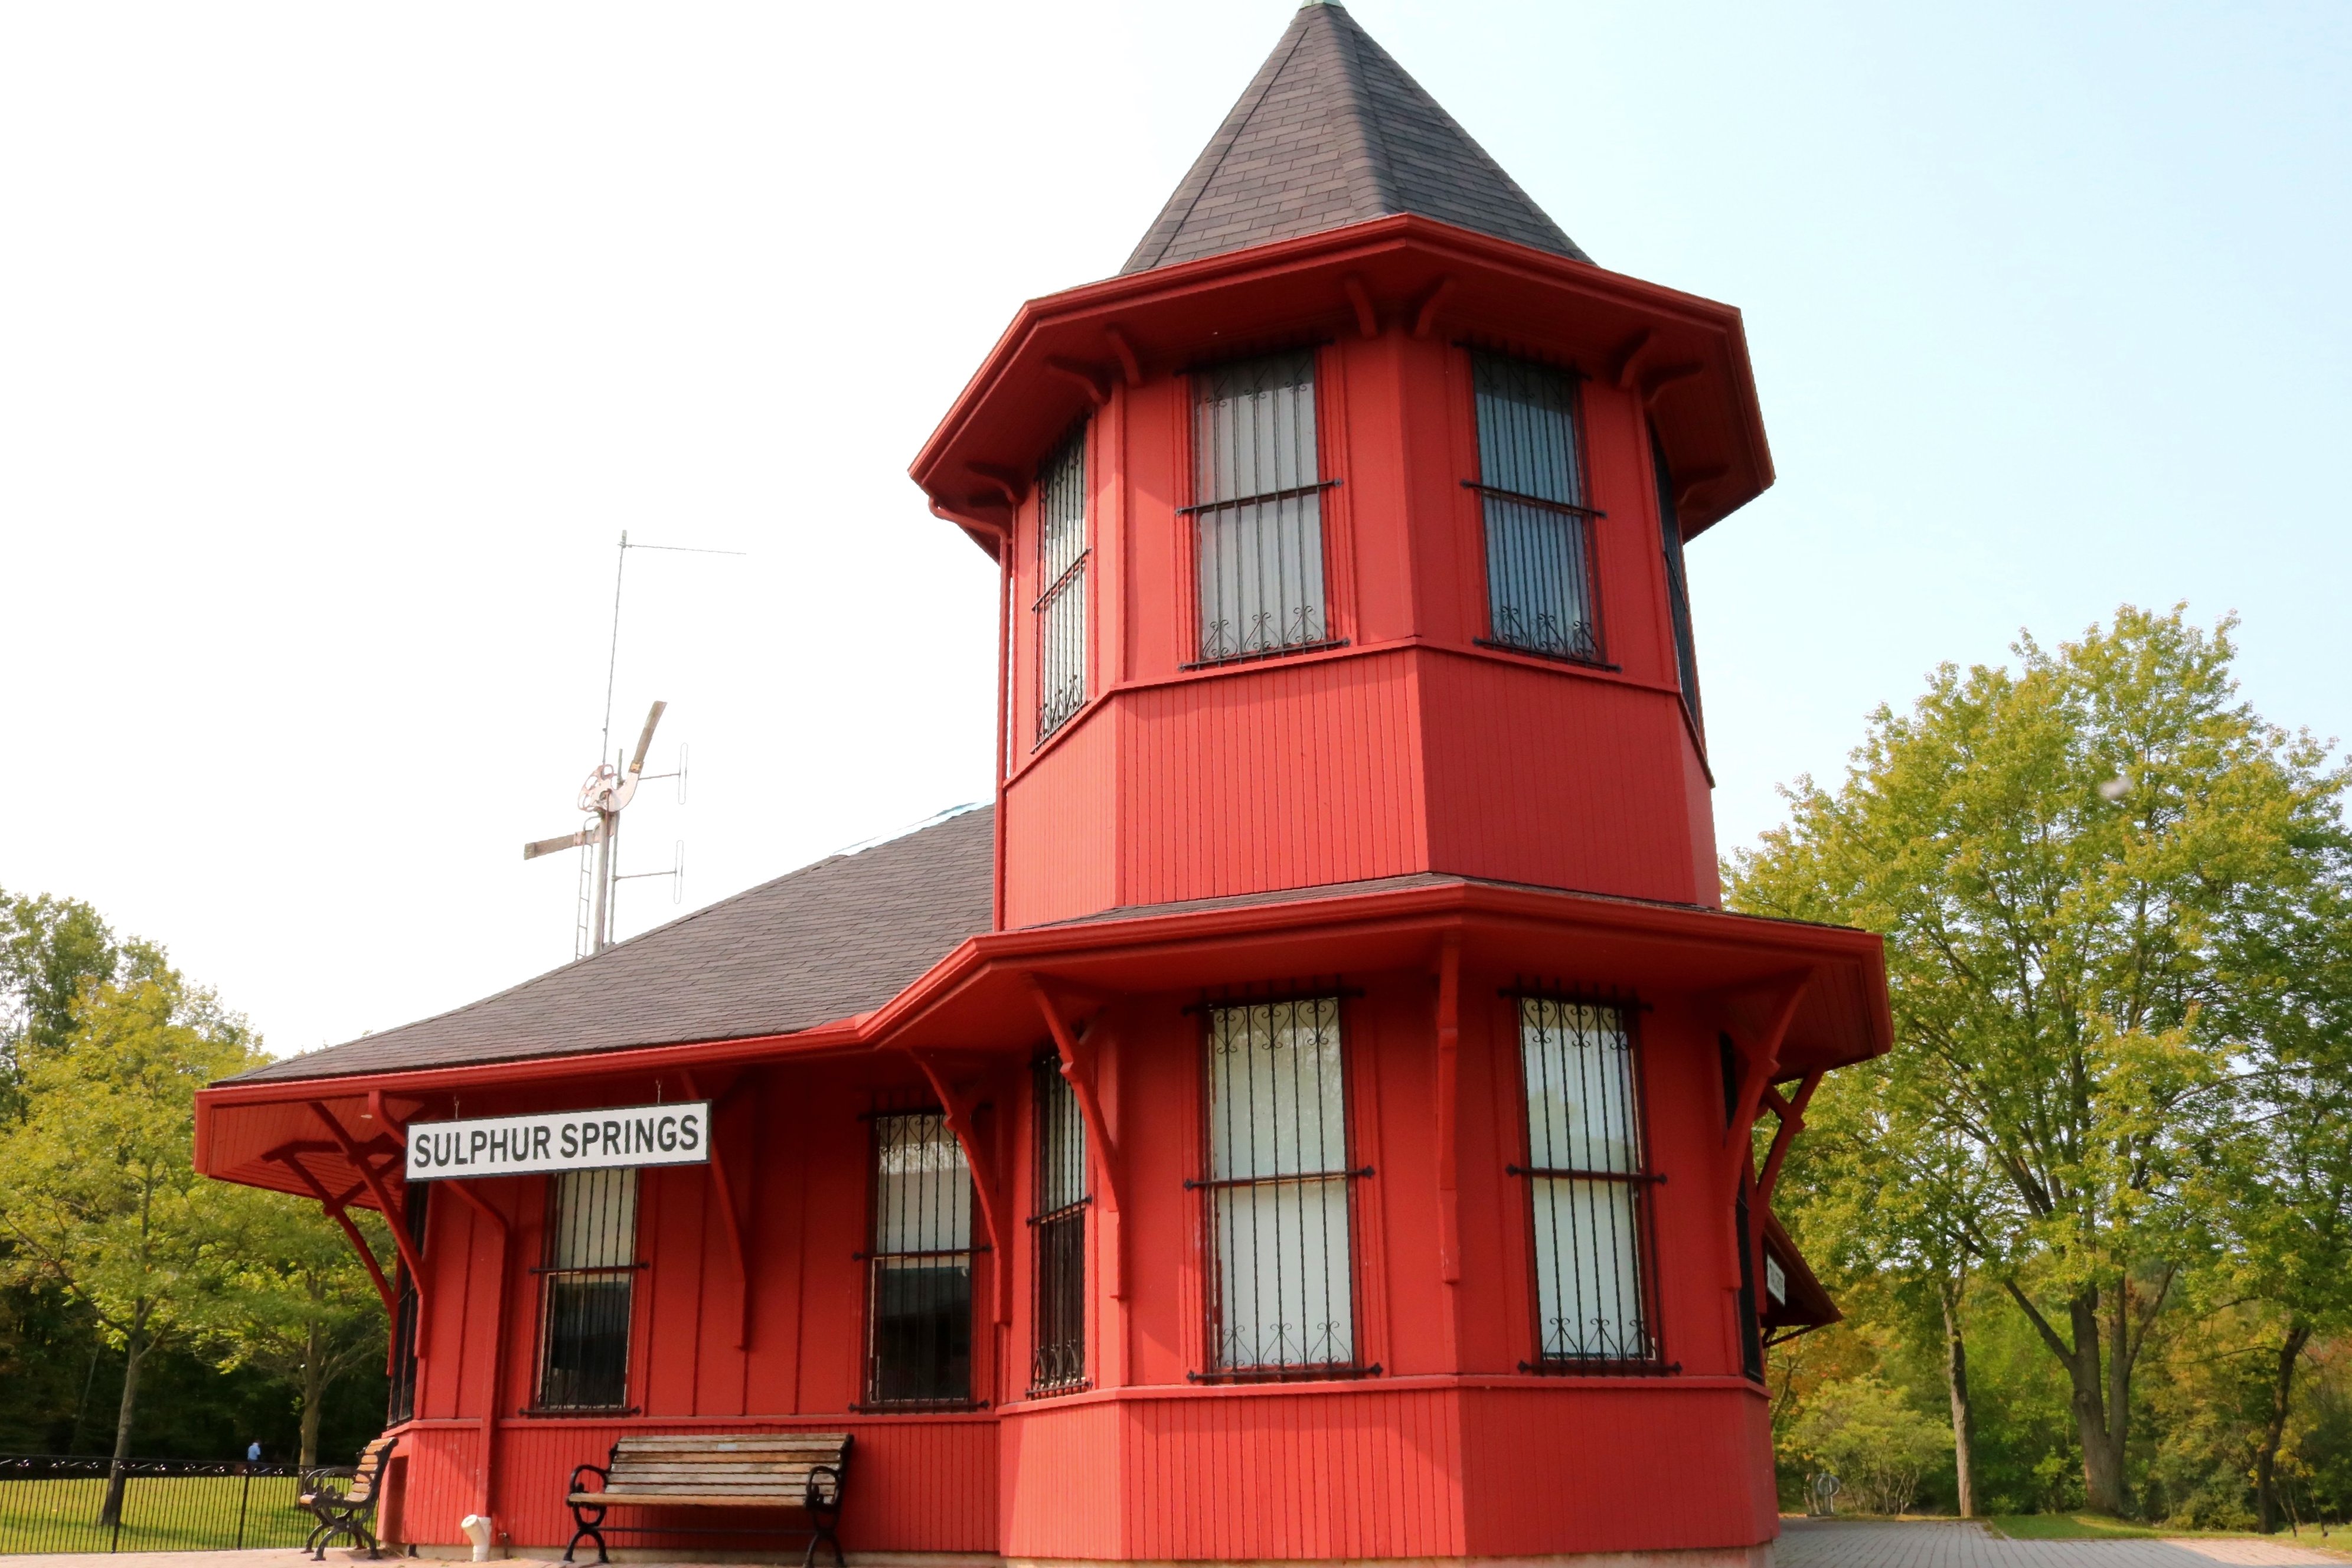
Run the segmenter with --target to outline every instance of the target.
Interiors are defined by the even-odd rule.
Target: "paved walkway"
[[[1784,1520],[1774,1568],[2211,1568],[2215,1564],[2246,1565],[2342,1564],[2348,1558],[2283,1540],[2210,1540],[2013,1541],[1995,1539],[1976,1522],[1881,1523]]]
[[[1995,1539],[1975,1523],[1944,1522],[1885,1523],[1784,1520],[1774,1568],[2214,1568],[2215,1564],[2263,1568],[2352,1563],[2352,1554],[2337,1554],[2281,1540],[2224,1540],[2020,1542]],[[257,1551],[102,1554],[18,1554],[0,1558],[5,1568],[297,1568],[310,1562],[306,1552],[275,1549]],[[330,1549],[329,1564],[367,1563],[364,1554]],[[665,1568],[690,1568],[683,1560]],[[385,1568],[399,1561],[386,1556]]]

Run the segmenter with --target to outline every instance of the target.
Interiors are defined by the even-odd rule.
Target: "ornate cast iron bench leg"
[[[811,1540],[804,1553],[802,1568],[813,1568],[819,1544],[829,1544],[836,1568],[845,1568],[845,1559],[835,1531],[840,1514],[841,1478],[836,1468],[822,1466],[812,1468],[806,1487],[803,1506],[812,1521]],[[820,1476],[831,1483],[832,1500],[828,1502],[819,1483]]]
[[[601,1505],[569,1502],[577,1527],[563,1556],[564,1563],[573,1562],[577,1545],[584,1539],[593,1539],[598,1548],[598,1564],[609,1563],[607,1545],[601,1527],[608,1510]],[[567,1489],[567,1497],[583,1491],[582,1477],[593,1474],[604,1483],[609,1483],[609,1469],[590,1465],[582,1465],[575,1468]]]

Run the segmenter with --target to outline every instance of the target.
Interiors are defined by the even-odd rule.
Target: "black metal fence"
[[[121,1462],[121,1507],[108,1519],[106,1500],[117,1466],[111,1458],[39,1456],[0,1457],[0,1554],[217,1550],[300,1546],[318,1521],[296,1505],[303,1473],[297,1467],[257,1463],[133,1459]],[[349,1468],[311,1474],[349,1474]]]

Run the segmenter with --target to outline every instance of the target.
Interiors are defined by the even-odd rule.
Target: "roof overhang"
[[[1365,974],[1428,963],[1449,937],[1484,965],[1547,984],[1692,994],[1715,1002],[1729,1027],[1761,1030],[1797,981],[1803,988],[1778,1055],[1781,1080],[1882,1055],[1893,1040],[1880,939],[1859,931],[1546,889],[1450,879],[1366,891],[1304,892],[1261,902],[1094,920],[971,936],[880,1009],[793,1033],[343,1076],[220,1082],[197,1094],[196,1165],[208,1175],[309,1195],[311,1188],[283,1157],[289,1142],[306,1143],[300,1161],[311,1178],[340,1192],[363,1184],[361,1171],[337,1149],[328,1118],[358,1145],[390,1137],[412,1116],[529,1098],[533,1109],[584,1109],[694,1075],[705,1094],[745,1066],[890,1049],[954,1055],[1033,1050],[1043,1034],[1039,986],[1080,1016],[1115,996],[1192,992],[1307,974]]]
[[[1458,337],[1549,358],[1639,394],[1651,413],[1675,476],[1684,536],[1689,539],[1769,488],[1774,476],[1740,316],[1737,309],[1541,250],[1406,213],[1090,284],[1025,302],[909,468],[937,513],[957,522],[994,555],[1039,459],[1079,414],[1108,400],[1115,384],[1318,331],[1355,333],[1370,327]]]

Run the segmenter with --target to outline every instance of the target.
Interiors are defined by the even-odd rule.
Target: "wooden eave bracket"
[[[1044,363],[1047,370],[1080,386],[1095,408],[1100,408],[1109,401],[1110,390],[1108,380],[1095,367],[1065,356],[1048,356]]]
[[[1116,325],[1107,325],[1103,330],[1103,335],[1118,363],[1126,384],[1131,388],[1141,385],[1143,378],[1139,357],[1121,328]]]
[[[347,1212],[348,1203],[364,1189],[364,1182],[336,1197],[300,1160],[300,1146],[282,1145],[267,1152],[263,1159],[282,1164],[299,1179],[320,1204],[323,1212],[341,1228],[364,1266],[391,1321],[397,1321],[397,1293],[384,1275],[376,1258]]]
[[[1752,1176],[1751,1133],[1764,1096],[1778,1073],[1779,1054],[1789,1027],[1813,976],[1809,969],[1788,982],[1773,1006],[1766,1026],[1753,1045],[1743,1049],[1744,1069],[1738,1099],[1727,1127],[1724,1144],[1727,1155],[1732,1156],[1735,1192]]]
[[[749,1265],[743,1221],[733,1194],[733,1173],[721,1150],[715,1123],[720,1100],[713,1100],[710,1124],[706,1130],[710,1157],[708,1169],[739,1277],[739,1305],[734,1348],[748,1351],[751,1338],[753,1282]],[[691,1068],[681,1074],[689,1099],[704,1099]]]
[[[1091,1050],[1084,1047],[1041,981],[1034,973],[1028,977],[1029,988],[1055,1044],[1061,1074],[1073,1089],[1087,1132],[1095,1167],[1103,1189],[1103,1210],[1108,1222],[1103,1248],[1107,1291],[1113,1300],[1125,1299],[1118,1217],[1118,1151],[1101,1110],[1097,1089],[1097,1062]]]
[[[323,1124],[347,1161],[355,1168],[387,1220],[397,1252],[419,1297],[417,1341],[420,1354],[425,1339],[427,1289],[423,1263],[407,1231],[404,1203],[393,1198],[371,1156],[364,1152],[323,1101],[312,1100],[308,1102],[316,1118]]]
[[[1789,1147],[1803,1126],[1803,1110],[1821,1082],[1824,1069],[1815,1068],[1803,1074],[1793,1100],[1783,1097],[1776,1089],[1768,1089],[1764,1100],[1775,1112],[1779,1123],[1761,1174],[1757,1181],[1757,1195],[1762,1205],[1769,1209],[1777,1180]]]
[[[1359,275],[1350,272],[1340,279],[1342,290],[1352,310],[1360,336],[1368,340],[1378,338],[1380,330],[1378,314],[1365,285]]]
[[[910,1047],[901,1047],[921,1070],[940,1102],[946,1124],[964,1152],[993,1256],[991,1270],[992,1321],[1000,1325],[1010,1322],[1010,1251],[1003,1230],[993,1162],[978,1141],[972,1121],[976,1095],[958,1092],[929,1056]]]
[[[1439,278],[1414,309],[1412,334],[1416,339],[1426,339],[1433,330],[1438,311],[1454,289],[1456,281],[1450,273]]]

